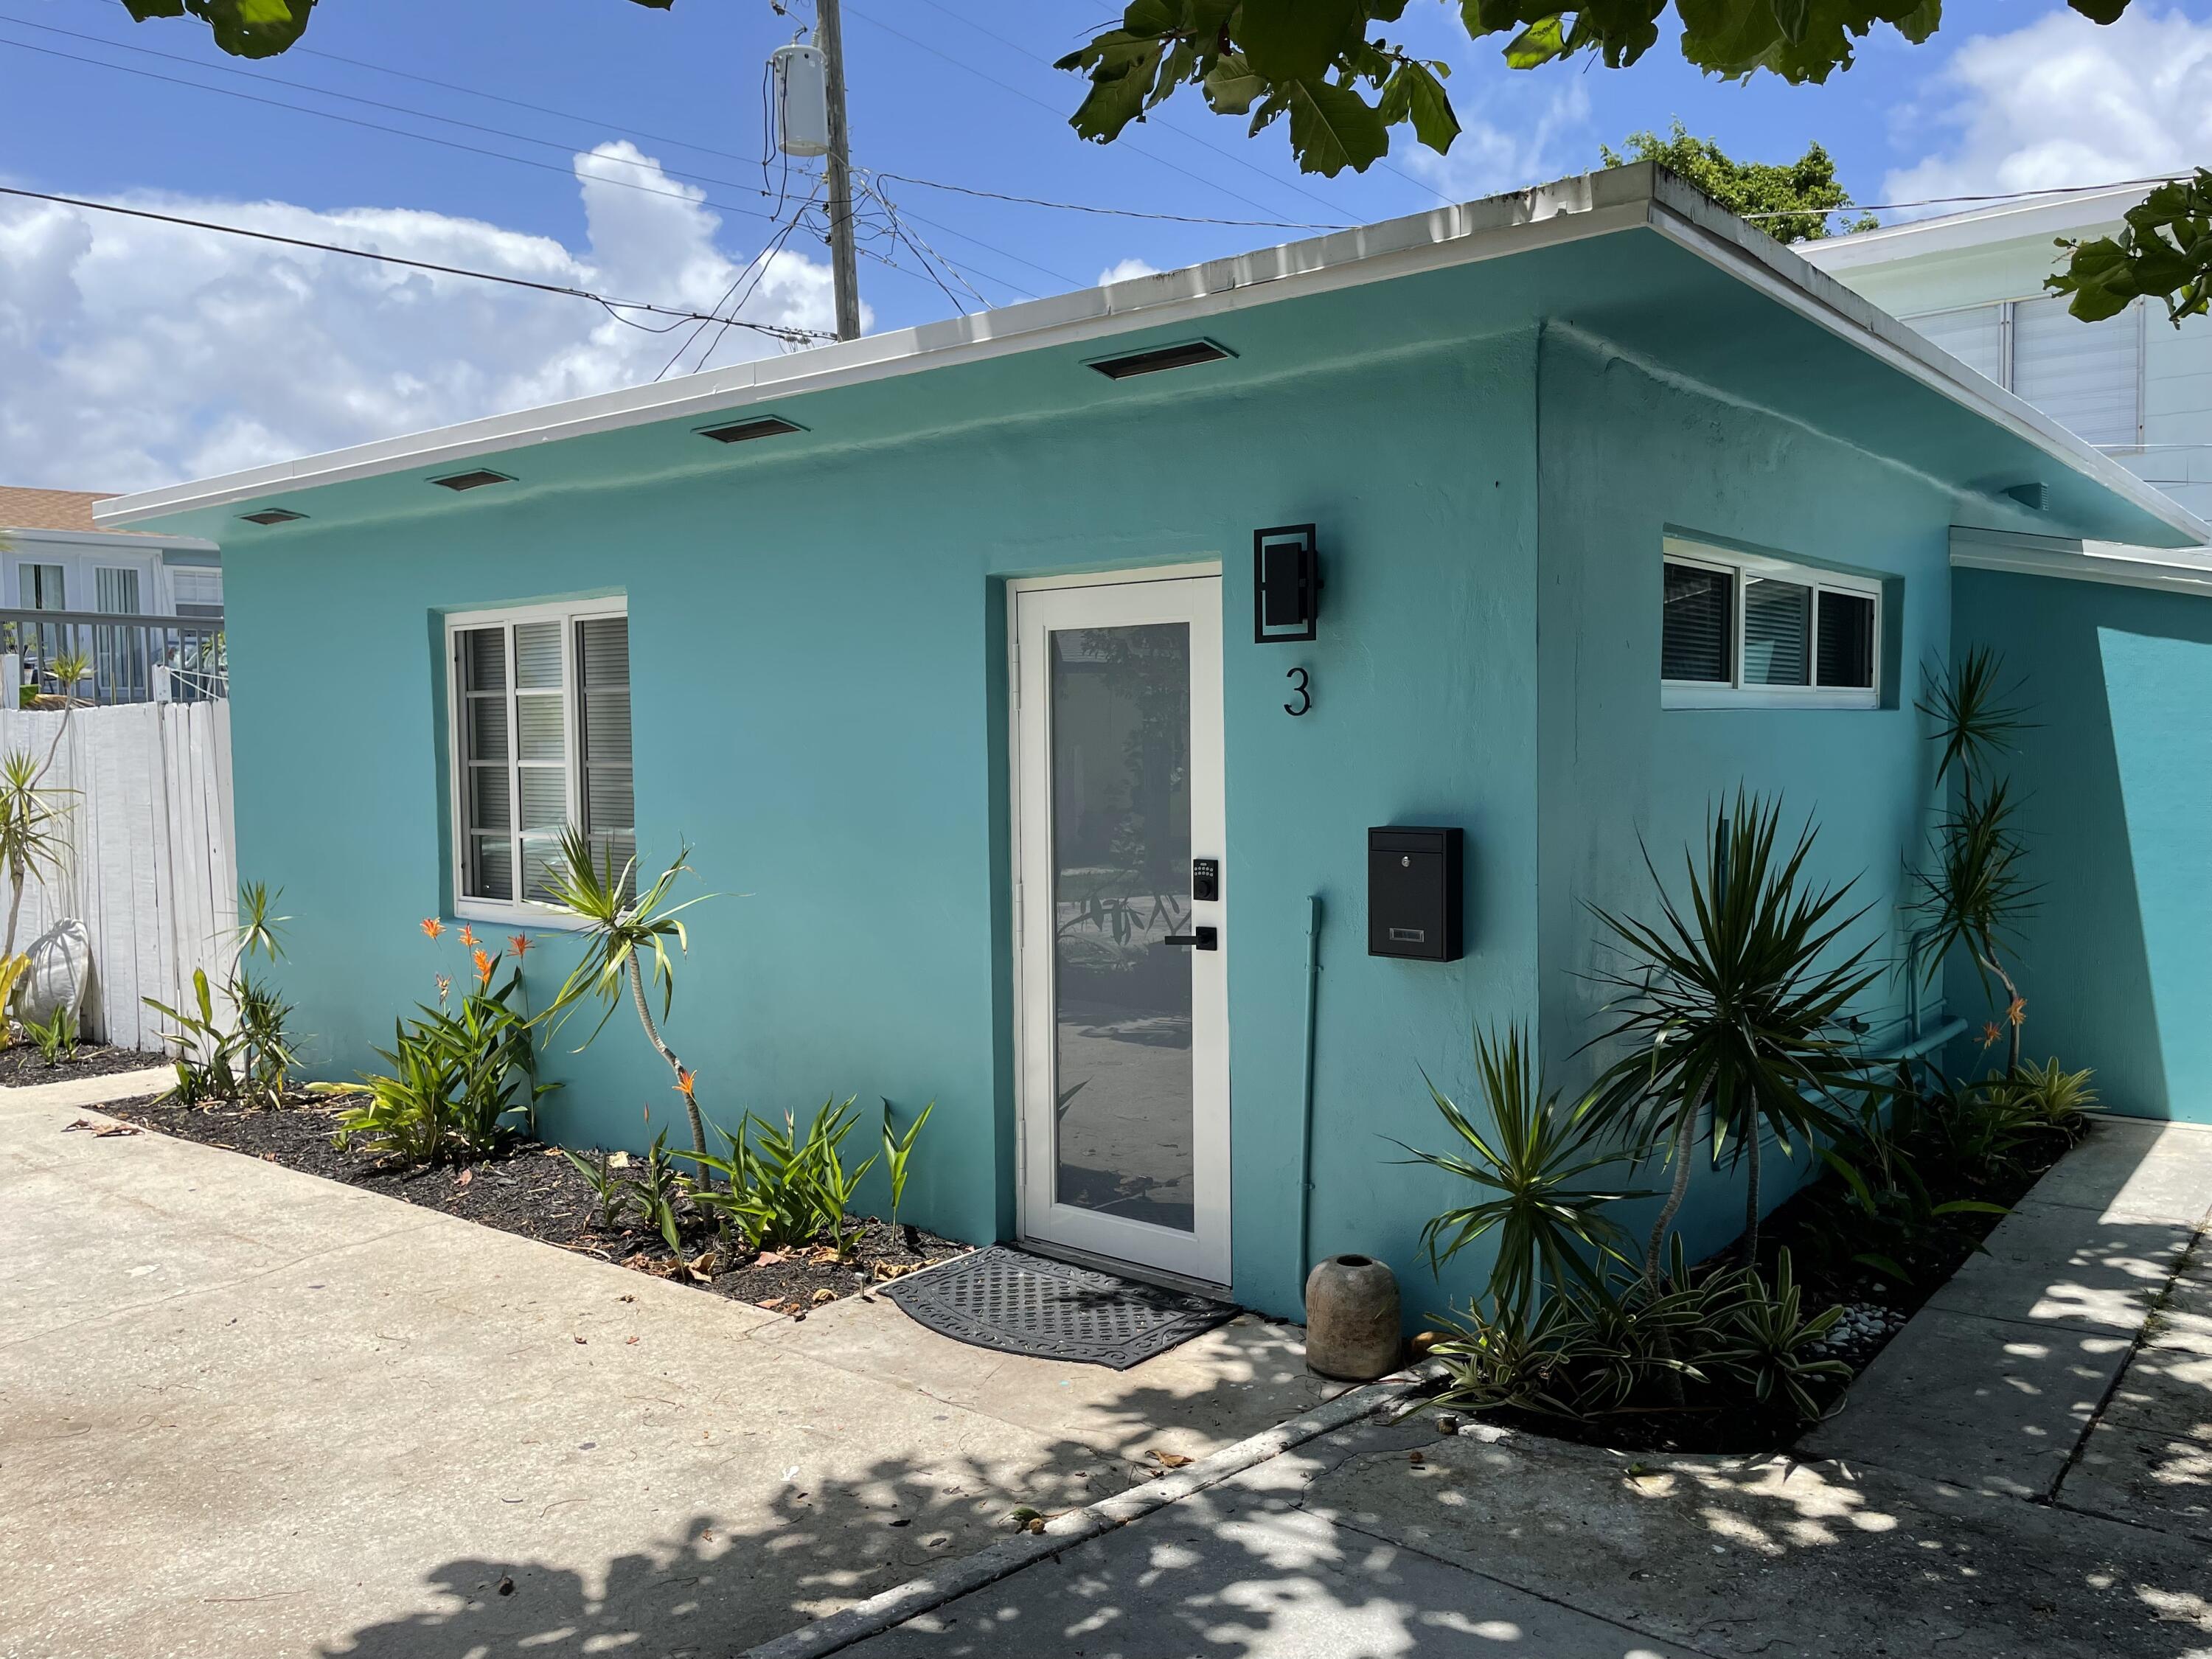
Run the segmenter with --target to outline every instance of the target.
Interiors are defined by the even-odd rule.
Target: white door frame
[[[1008,582],[1011,762],[1010,779],[1018,1145],[1018,1231],[1021,1238],[1209,1284],[1226,1286],[1231,1278],[1227,958],[1234,940],[1227,927],[1220,580],[1217,563]],[[1056,917],[1053,902],[1048,630],[1174,622],[1189,623],[1191,684],[1190,798],[1193,856],[1223,860],[1219,898],[1192,906],[1190,925],[1216,927],[1218,949],[1193,952],[1194,1231],[1190,1233],[1056,1202],[1054,1129]]]

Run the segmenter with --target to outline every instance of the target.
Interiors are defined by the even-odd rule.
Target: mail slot
[[[1369,830],[1368,950],[1370,956],[1434,961],[1454,961],[1462,957],[1462,834],[1458,827],[1389,826]]]

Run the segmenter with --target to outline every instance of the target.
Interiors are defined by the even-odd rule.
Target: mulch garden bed
[[[1826,1213],[1838,1200],[1840,1185],[1833,1175],[1823,1175],[1771,1212],[1761,1223],[1759,1259],[1771,1285],[1778,1254],[1787,1248],[1808,1316],[1838,1304],[1845,1310],[1819,1355],[1846,1364],[1851,1375],[1833,1383],[1820,1401],[1829,1413],[1839,1408],[1850,1386],[1918,1310],[1981,1248],[1981,1243],[2004,1217],[1976,1213],[1960,1218],[1939,1247],[1914,1251],[1898,1244],[1888,1253],[1911,1273],[1908,1280],[1837,1256]],[[1465,1411],[1457,1414],[1544,1436],[1623,1451],[1674,1454],[1748,1454],[1782,1449],[1805,1431],[1805,1425],[1691,1410],[1674,1416],[1644,1409],[1588,1423],[1511,1409]],[[1935,1202],[1972,1198],[2011,1207],[2077,1142],[2054,1135],[2007,1181],[1990,1185],[1930,1188]],[[1741,1258],[1739,1245],[1733,1244],[1699,1265],[1700,1269],[1735,1265]]]
[[[20,1039],[0,1051],[0,1087],[31,1086],[69,1080],[74,1078],[106,1075],[167,1066],[170,1063],[163,1054],[100,1044],[82,1044],[53,1066],[47,1066],[33,1042]]]
[[[801,1319],[809,1310],[869,1289],[870,1285],[966,1253],[969,1247],[911,1227],[866,1219],[853,1254],[842,1261],[826,1243],[784,1253],[755,1254],[723,1245],[708,1234],[686,1238],[685,1256],[673,1255],[659,1233],[632,1225],[608,1234],[598,1231],[599,1203],[590,1186],[558,1151],[535,1141],[522,1141],[498,1158],[463,1166],[399,1167],[366,1151],[341,1151],[333,1145],[337,1114],[325,1100],[308,1096],[275,1110],[230,1107],[187,1108],[163,1097],[104,1104],[100,1113],[151,1130],[246,1154],[605,1260]]]

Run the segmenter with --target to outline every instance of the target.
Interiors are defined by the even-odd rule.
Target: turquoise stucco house
[[[323,1072],[348,1075],[430,982],[424,915],[546,932],[530,896],[547,828],[571,820],[656,866],[689,840],[704,891],[672,1028],[710,1115],[809,1108],[830,1096],[937,1106],[907,1202],[915,1219],[964,1239],[1019,1238],[1295,1313],[1307,1254],[1361,1249],[1398,1264],[1416,1312],[1442,1295],[1412,1276],[1416,1235],[1449,1190],[1386,1139],[1435,1140],[1421,1071],[1460,1085],[1474,1023],[1530,1021],[1556,1078],[1572,1081],[1597,998],[1588,905],[1650,909],[1639,836],[1668,865],[1740,782],[1819,817],[1825,874],[1859,878],[1895,948],[1904,874],[1934,805],[1917,677],[1951,647],[1954,526],[1993,538],[2183,546],[2204,529],[2181,508],[1668,175],[1640,165],[1153,277],[122,499],[104,519],[219,540],[228,569],[240,865],[294,916],[289,990]],[[614,1026],[583,1056],[558,1053],[550,1129],[569,1141],[637,1145],[678,1103],[635,1033]],[[1445,842],[1370,831],[1456,830],[1464,893],[1448,918],[1419,879]],[[1721,1171],[1699,1182],[1705,1243],[1723,1242],[1740,1206]],[[1906,1030],[1904,985],[1862,1012],[1878,1038]]]

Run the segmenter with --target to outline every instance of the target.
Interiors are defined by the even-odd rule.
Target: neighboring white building
[[[1970,366],[2031,403],[2202,517],[2212,514],[2212,319],[2192,317],[2176,330],[2160,304],[2139,302],[2107,321],[2087,325],[2067,314],[2067,297],[2045,292],[2043,283],[2067,256],[2057,242],[2113,234],[2148,187],[2134,186],[2008,204],[1796,246],[1796,252]]]
[[[59,690],[44,665],[62,655],[82,652],[93,660],[93,678],[71,690],[104,702],[214,695],[223,681],[222,641],[223,604],[222,559],[215,544],[191,538],[100,530],[92,513],[104,494],[0,486],[0,685],[13,675],[32,693]]]
[[[213,544],[192,538],[102,531],[94,525],[91,508],[103,493],[0,487],[0,544],[5,544],[0,609],[138,616],[220,617],[223,605],[220,553]]]

